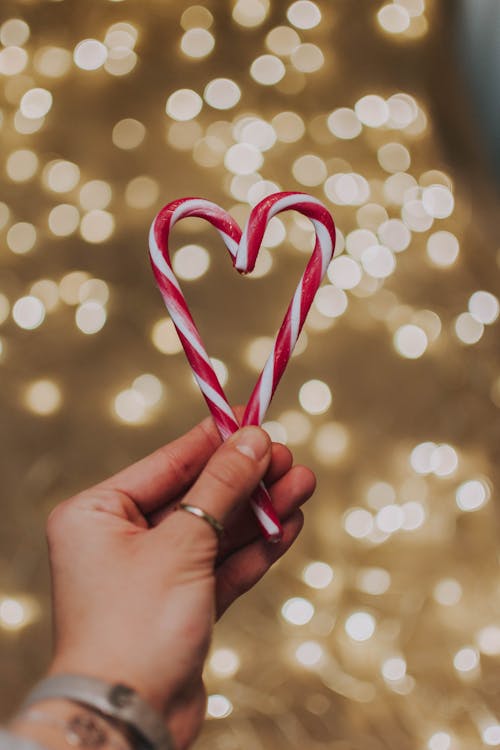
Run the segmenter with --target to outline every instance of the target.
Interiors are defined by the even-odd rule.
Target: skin
[[[286,446],[271,443],[266,433],[258,427],[244,427],[222,445],[212,418],[208,418],[185,435],[102,482],[59,504],[48,517],[47,531],[52,575],[55,649],[49,673],[81,673],[131,685],[162,714],[179,750],[188,747],[198,734],[205,715],[206,693],[201,676],[211,640],[214,623],[238,597],[252,587],[291,546],[303,526],[302,504],[314,493],[315,475],[305,467],[292,465],[292,455]],[[283,540],[273,545],[262,538],[247,499],[263,477],[284,528]],[[210,524],[174,507],[181,500],[198,505],[225,524],[225,533],[221,544]],[[245,440],[253,441],[256,459],[239,449]]]

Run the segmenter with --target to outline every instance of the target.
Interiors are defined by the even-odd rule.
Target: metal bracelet
[[[18,715],[19,720],[45,724],[62,730],[64,737],[68,744],[72,746],[88,748],[94,750],[104,747],[109,747],[118,750],[130,750],[130,744],[117,740],[109,736],[109,727],[104,720],[95,715],[91,716],[84,713],[76,713],[68,719],[63,719],[38,710],[29,710]]]

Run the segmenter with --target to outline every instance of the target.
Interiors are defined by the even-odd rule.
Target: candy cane
[[[289,360],[317,290],[326,272],[335,248],[335,226],[330,213],[320,201],[304,193],[284,192],[270,195],[254,207],[243,233],[233,218],[214,203],[198,198],[185,198],[174,201],[162,208],[152,223],[149,236],[150,260],[157,284],[175,326],[196,380],[212,414],[222,439],[226,439],[240,427],[216,375],[171,265],[168,244],[169,234],[176,222],[185,217],[198,217],[206,219],[218,230],[230,254],[235,268],[241,273],[248,273],[253,270],[267,225],[272,217],[283,211],[293,209],[310,218],[316,233],[315,247],[288,308],[270,354],[248,402],[241,425],[261,424],[274,393]],[[282,528],[265,487],[262,482],[250,500],[264,536],[271,541],[277,541],[281,538]]]

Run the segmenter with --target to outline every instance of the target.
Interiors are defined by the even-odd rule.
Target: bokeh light
[[[200,746],[289,748],[393,742],[425,750],[463,750],[500,744],[500,726],[494,703],[500,644],[496,581],[497,411],[500,406],[498,346],[500,249],[494,232],[495,207],[477,161],[470,170],[460,144],[468,106],[454,51],[448,45],[461,9],[422,0],[379,0],[373,3],[329,3],[324,0],[231,0],[230,4],[91,2],[83,15],[59,0],[11,3],[0,22],[0,122],[4,187],[0,216],[4,267],[0,284],[0,364],[5,380],[3,416],[7,433],[0,625],[0,646],[10,649],[0,694],[7,709],[34,677],[32,640],[41,655],[48,649],[49,604],[42,585],[44,545],[24,544],[23,534],[43,537],[43,518],[56,502],[87,487],[91,473],[102,478],[181,435],[207,413],[158,290],[147,257],[147,230],[161,206],[186,194],[214,200],[244,226],[252,207],[276,191],[303,190],[329,207],[336,223],[337,246],[286,371],[261,426],[293,452],[293,472],[271,488],[280,513],[289,488],[309,466],[318,479],[297,544],[217,625],[204,676],[209,698]],[[271,351],[276,330],[315,244],[314,227],[309,219],[291,210],[270,220],[253,273],[237,275],[217,229],[194,217],[178,222],[171,237],[170,260],[212,357],[211,364],[234,404],[245,403]],[[484,146],[475,118],[469,137]],[[38,607],[41,627],[27,633]],[[449,114],[462,112],[450,134]]]

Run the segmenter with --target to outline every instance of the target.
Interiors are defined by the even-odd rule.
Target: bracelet
[[[138,750],[174,750],[174,745],[170,735],[160,714],[151,706],[132,688],[123,684],[111,684],[97,678],[80,675],[58,674],[45,678],[28,694],[19,711],[23,712],[39,701],[55,698],[67,699],[94,708],[105,716],[124,722],[136,736]]]
[[[60,718],[38,710],[29,710],[18,715],[19,720],[30,722],[40,722],[63,730],[64,738],[69,745],[96,749],[104,746],[114,748],[118,750],[130,750],[130,746],[126,743],[118,741],[109,736],[108,727],[105,721],[97,716],[87,716],[83,714],[76,714],[67,720]]]
[[[17,735],[9,731],[0,728],[0,750],[47,750],[34,741]]]

